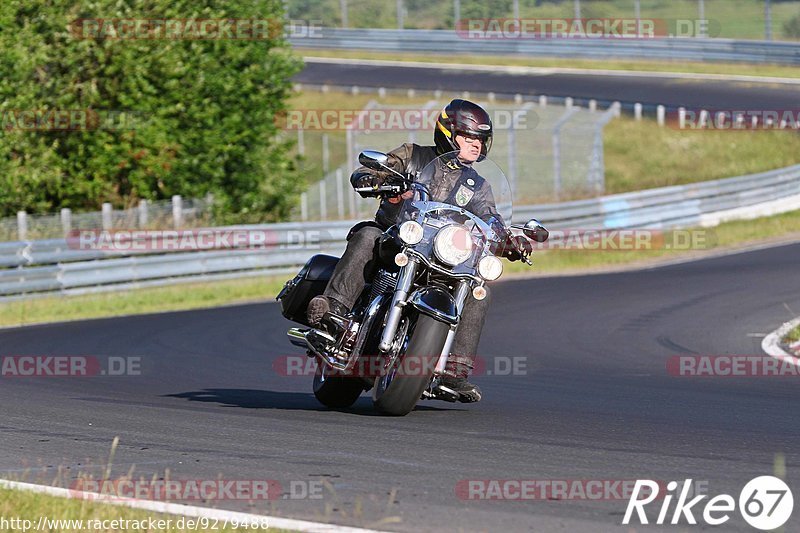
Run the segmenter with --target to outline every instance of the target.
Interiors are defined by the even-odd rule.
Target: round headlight
[[[454,224],[445,227],[438,231],[434,240],[434,251],[439,260],[451,266],[455,266],[462,263],[471,257],[473,248],[473,243],[471,234],[465,227]]]
[[[502,261],[498,258],[494,256],[486,256],[479,261],[478,268],[479,273],[485,280],[492,281],[498,279],[501,275],[503,271]]]
[[[418,223],[414,221],[407,221],[399,226],[399,238],[405,243],[409,245],[414,245],[419,243],[423,237],[423,227]]]

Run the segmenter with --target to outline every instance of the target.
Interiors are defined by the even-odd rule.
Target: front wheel
[[[344,408],[352,406],[357,400],[363,391],[364,387],[360,379],[356,377],[347,377],[338,375],[329,367],[325,363],[318,361],[317,369],[314,377],[313,386],[314,394],[318,401],[324,405],[331,408]]]
[[[444,345],[449,329],[448,325],[423,314],[411,317],[411,323],[396,356],[384,373],[376,378],[373,393],[373,404],[381,413],[397,416],[403,416],[411,412],[429,384]]]

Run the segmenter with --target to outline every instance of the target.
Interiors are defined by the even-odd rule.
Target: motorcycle
[[[306,309],[310,300],[324,291],[338,261],[336,257],[320,254],[313,256],[293,279],[287,282],[277,297],[285,317],[306,327],[288,329],[290,342],[307,350],[307,355],[318,360],[312,389],[318,401],[329,408],[351,407],[363,392],[371,389],[374,407],[383,414],[401,416],[410,413],[420,399],[458,400],[458,393],[440,383],[458,327],[461,313],[468,298],[484,299],[487,294],[485,283],[502,276],[503,264],[494,252],[512,242],[510,229],[520,230],[529,239],[542,243],[548,238],[548,230],[535,218],[522,225],[505,225],[511,218],[511,188],[502,170],[488,158],[465,166],[458,161],[455,153],[445,154],[432,161],[414,176],[400,174],[389,167],[387,154],[370,150],[360,153],[359,160],[364,167],[391,173],[392,178],[381,185],[355,189],[363,195],[395,197],[410,190],[411,197],[403,201],[397,224],[385,231],[376,244],[380,267],[347,316],[325,315],[327,328],[311,327],[306,318]],[[474,186],[480,180],[489,181],[496,209],[491,215],[471,213],[467,208],[473,188],[461,186],[442,201],[433,200],[431,188],[435,174],[449,168],[461,170],[461,182]],[[533,264],[521,250],[517,250],[526,264]]]

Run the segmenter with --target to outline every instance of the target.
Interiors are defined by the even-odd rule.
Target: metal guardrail
[[[596,39],[470,39],[451,30],[411,30],[323,28],[317,38],[291,38],[289,43],[298,48],[354,49],[389,52],[497,55],[540,56],[600,59],[648,59],[702,61],[717,61],[800,65],[800,43],[739,40],[713,38]]]
[[[0,243],[0,267],[8,267],[0,271],[0,300],[16,299],[34,294],[91,292],[149,285],[288,272],[301,265],[314,253],[341,253],[345,245],[345,238],[354,221],[286,223],[213,228],[208,231],[237,231],[263,234],[267,246],[256,248],[178,252],[82,250],[64,239],[7,243]],[[523,206],[515,209],[514,222],[537,218],[553,229],[669,228],[699,226],[709,214],[745,208],[754,208],[789,197],[800,197],[800,165],[747,176],[619,194],[564,203]]]

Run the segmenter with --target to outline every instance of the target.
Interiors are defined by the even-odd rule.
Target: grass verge
[[[112,293],[66,297],[51,297],[4,303],[0,304],[0,326],[19,326],[29,324],[205,308],[244,303],[272,301],[289,275],[278,277],[269,277],[208,283],[187,284],[178,286],[124,291]],[[714,228],[696,230],[703,238],[703,245],[680,251],[673,249],[635,250],[549,250],[536,252],[534,269],[519,263],[505,263],[506,271],[513,274],[572,273],[630,266],[642,266],[660,261],[702,256],[717,251],[795,235],[800,241],[800,210],[780,215],[748,221],[728,222]]]
[[[175,515],[167,515],[113,505],[104,504],[77,499],[70,499],[24,491],[0,489],[0,517],[7,522],[0,525],[0,531],[29,531],[34,530],[46,532],[112,531],[180,533],[192,531],[268,531],[264,527],[235,528],[213,519],[186,518]],[[38,529],[40,517],[44,517],[48,521],[42,529]],[[287,533],[287,530],[277,530],[269,528],[270,531]],[[151,521],[156,524],[155,529],[150,527]]]
[[[795,342],[800,341],[800,325],[789,332],[785,338],[785,341],[790,343],[794,343]]]
[[[371,51],[310,49],[303,48],[297,51],[306,57],[328,57],[339,58],[408,61],[432,63],[455,63],[469,65],[513,66],[547,68],[566,68],[596,70],[608,70],[726,75],[789,78],[800,78],[800,70],[795,67],[765,64],[721,63],[713,63],[674,61],[613,60],[566,58],[522,57],[483,55],[453,55],[375,52]]]

